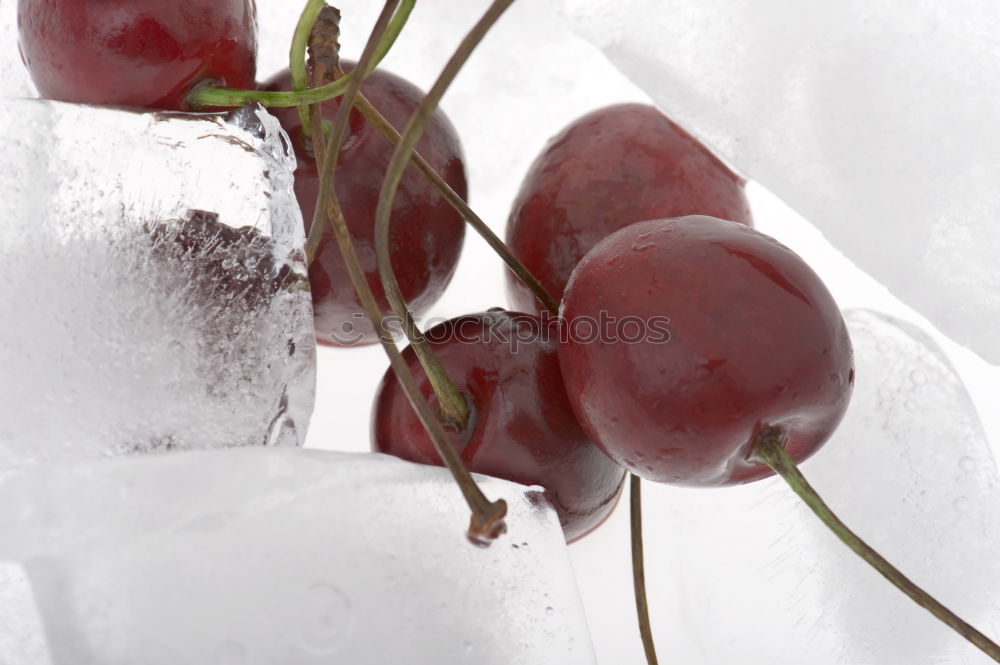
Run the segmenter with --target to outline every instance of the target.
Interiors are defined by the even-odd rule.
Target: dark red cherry
[[[415,168],[408,168],[401,182],[392,211],[390,233],[390,253],[397,280],[411,311],[418,316],[439,298],[450,281],[459,258],[465,235],[464,221]],[[348,132],[338,161],[335,189],[368,281],[386,314],[391,312],[379,277],[374,248],[374,216],[385,171],[393,152],[393,145],[355,110],[351,114]],[[378,341],[366,316],[364,316],[333,236],[327,232],[309,272],[318,342],[345,345]],[[461,146],[457,133],[443,112],[438,109],[416,149],[459,195],[466,198],[467,186]],[[397,129],[402,129],[425,94],[404,79],[378,69],[367,77],[361,91]],[[308,231],[311,227],[319,185],[318,169],[295,108],[271,108],[292,139],[298,161],[294,188]],[[290,90],[290,73],[283,71],[261,86],[269,90]],[[339,98],[323,102],[323,116],[332,122],[339,107]],[[356,63],[344,61],[343,67],[349,71]]]
[[[557,300],[560,296],[573,269],[586,252],[606,236],[636,221],[699,214],[751,224],[751,216],[741,179],[698,142],[651,105],[623,104],[599,109],[580,118],[554,137],[533,163],[519,191],[509,219],[506,234],[507,244]],[[532,294],[512,273],[508,273],[508,299],[513,310],[539,312],[541,307]]]
[[[435,354],[470,406],[471,416],[467,429],[452,436],[469,470],[529,485],[541,485],[559,515],[568,542],[577,539],[599,525],[612,512],[624,480],[624,471],[601,452],[581,430],[567,399],[557,357],[557,327],[534,316],[497,310],[459,317],[433,327],[426,333]],[[373,449],[415,462],[441,465],[437,454],[391,370],[384,377],[375,399],[373,415]],[[410,347],[403,354],[420,382],[421,392],[434,403],[433,392]]]
[[[19,47],[23,59],[42,97],[69,102],[180,110],[188,110],[184,99],[193,86],[208,79],[229,87],[252,88],[255,80],[257,41],[256,7],[253,0],[18,0]]]
[[[559,356],[570,401],[584,429],[610,456],[632,472],[650,480],[704,486],[744,483],[770,474],[770,470],[746,460],[754,435],[764,426],[780,427],[788,434],[787,450],[797,462],[809,457],[831,434],[845,412],[853,386],[853,353],[846,326],[834,300],[816,274],[797,255],[773,239],[741,224],[705,217],[695,216],[642,222],[618,231],[594,247],[577,266],[566,288],[561,310],[566,328]],[[592,334],[593,321],[602,321],[600,335]]]

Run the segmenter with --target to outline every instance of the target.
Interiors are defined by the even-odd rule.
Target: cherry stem
[[[339,10],[324,3],[314,23],[308,41],[308,59],[312,75],[310,83],[311,87],[318,87],[334,79],[339,72]],[[321,171],[319,175],[321,182],[333,182],[333,176],[336,166],[336,160],[326,160],[327,136],[324,125],[328,125],[322,115],[321,103],[307,105],[312,126],[308,128],[308,136],[320,137],[311,143],[314,158]],[[317,205],[306,245],[307,267],[312,265],[329,216],[320,213]],[[345,130],[341,129],[334,142],[338,148],[342,143]],[[331,31],[329,25],[320,25],[332,19],[336,22],[335,30]],[[323,15],[328,14],[327,20]]]
[[[413,320],[400,290],[392,268],[389,250],[389,228],[392,205],[405,168],[442,97],[476,47],[507,8],[512,4],[513,0],[494,0],[490,7],[461,42],[430,90],[414,111],[403,132],[386,170],[376,210],[375,227],[375,243],[376,257],[384,290],[393,310],[403,323],[402,327],[430,381],[437,396],[442,417],[449,422],[465,428],[469,415],[465,401],[433,354],[425,338]]]
[[[410,160],[430,183],[485,241],[504,262],[513,273],[527,286],[550,313],[558,315],[559,303],[530,271],[513,253],[510,249],[474,211],[450,186],[415,149]],[[395,146],[399,144],[401,135],[360,92],[355,102],[355,108]]]
[[[759,432],[754,441],[749,461],[766,465],[785,480],[791,488],[838,538],[897,588],[995,661],[1000,662],[1000,646],[960,618],[908,578],[852,531],[836,516],[805,478],[785,448],[787,433],[778,427],[765,427]]]
[[[302,92],[308,88],[308,83],[305,59],[307,47],[314,27],[321,11],[326,5],[325,0],[307,0],[294,31],[289,53],[289,68],[291,79],[291,87],[294,92]],[[298,112],[300,119],[300,123],[306,135],[311,134],[310,111],[309,104],[298,104]]]
[[[381,311],[360,264],[342,211],[332,185],[338,157],[354,96],[358,93],[363,78],[362,74],[351,81],[337,115],[328,141],[321,148],[322,141],[317,141],[317,158],[322,160],[323,182],[331,185],[320,187],[313,230],[320,224],[320,218],[331,220],[334,234],[355,290],[379,338],[399,382],[442,459],[452,474],[472,512],[468,533],[469,538],[478,543],[487,544],[506,531],[505,518],[507,507],[505,500],[489,501],[476,484],[449,440],[444,428],[421,393],[413,375],[384,324]],[[367,64],[372,61],[378,37],[385,29],[399,0],[387,0],[358,64],[357,72],[371,71]],[[320,126],[322,121],[320,113],[312,112],[314,128]],[[317,129],[316,138],[322,137],[322,129]],[[317,77],[325,73],[313,72]]]
[[[641,482],[638,476],[630,475],[630,504],[631,546],[634,592],[639,628],[646,659],[648,665],[658,665],[658,661],[652,635],[646,590],[643,547],[641,496]]]
[[[191,91],[187,101],[191,108],[195,109],[207,107],[238,107],[254,101],[268,107],[288,107],[319,103],[343,95],[358,69],[347,76],[316,88],[309,88],[299,91],[271,91],[251,90],[217,87],[210,84],[198,86]],[[385,56],[391,48],[406,23],[417,0],[401,0],[397,11],[381,37],[374,56],[364,73],[371,71]]]

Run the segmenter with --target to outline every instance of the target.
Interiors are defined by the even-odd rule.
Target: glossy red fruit
[[[159,109],[187,110],[185,97],[193,87],[207,78],[229,87],[250,88],[254,86],[257,48],[256,10],[254,0],[18,0],[19,47],[23,59],[40,94],[45,98],[78,103],[130,106]]]
[[[571,404],[586,432],[617,462],[646,479],[680,484],[709,486],[742,483],[771,474],[769,470],[746,460],[755,433],[765,426],[781,427],[788,433],[788,452],[799,462],[808,457],[831,435],[847,407],[853,384],[853,353],[846,326],[834,300],[816,274],[798,256],[773,239],[743,225],[707,217],[695,216],[638,223],[611,235],[590,251],[573,272],[563,299],[562,312],[567,330],[558,352]],[[588,340],[589,319],[604,321],[602,339]]]
[[[401,182],[392,210],[390,233],[390,256],[402,293],[414,315],[419,315],[439,298],[450,281],[459,258],[465,235],[465,222],[415,168],[408,168]],[[335,188],[367,279],[385,314],[391,314],[378,273],[374,247],[374,217],[383,177],[393,152],[393,145],[355,109],[350,116],[349,131],[338,160]],[[318,342],[339,345],[377,342],[377,338],[358,301],[333,235],[326,233],[310,272]],[[416,149],[463,199],[468,193],[461,145],[455,129],[442,111],[437,109]],[[378,69],[367,77],[361,91],[396,129],[402,129],[425,94],[407,81]],[[294,188],[308,231],[311,227],[319,185],[317,165],[294,108],[276,108],[271,110],[291,137],[298,160]],[[286,70],[261,86],[268,90],[289,90],[292,82]],[[339,107],[339,98],[323,102],[323,116],[332,122]],[[348,72],[356,63],[344,61],[342,65]]]
[[[624,480],[624,471],[601,452],[581,430],[568,403],[557,358],[557,328],[553,325],[545,325],[535,316],[497,310],[456,318],[433,327],[425,333],[450,378],[467,398],[472,414],[468,427],[453,438],[469,470],[529,485],[541,485],[559,515],[568,542],[577,539],[599,525],[612,512]],[[384,377],[375,400],[373,416],[373,449],[419,463],[440,465],[439,457],[390,369]],[[434,403],[433,392],[410,347],[404,353],[407,363],[421,382],[420,391]]]
[[[560,298],[571,272],[581,258],[604,237],[634,222],[660,218],[700,214],[751,224],[751,216],[742,181],[703,146],[651,105],[621,104],[596,110],[575,121],[552,139],[531,166],[517,196],[507,225],[506,243],[556,299]],[[512,273],[508,273],[508,300],[514,310],[540,312],[541,306],[532,294]]]

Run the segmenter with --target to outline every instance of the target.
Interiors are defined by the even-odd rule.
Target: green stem
[[[630,503],[631,549],[633,573],[634,593],[640,633],[646,659],[648,665],[658,665],[658,661],[652,635],[646,590],[644,566],[642,527],[641,492],[641,482],[638,476],[630,475]]]
[[[413,151],[411,160],[420,172],[443,197],[451,205],[500,257],[514,274],[533,292],[535,296],[551,314],[557,315],[559,304],[532,273],[513,253],[510,249],[450,186],[417,151]],[[399,145],[401,135],[360,92],[354,105],[369,122],[373,124],[394,146]]]
[[[496,21],[514,0],[494,0],[488,10],[461,42],[430,90],[414,111],[403,132],[385,173],[376,211],[375,226],[375,241],[376,257],[384,290],[393,310],[403,323],[403,329],[435,390],[442,416],[448,421],[464,428],[469,418],[465,401],[448,378],[410,314],[395,277],[389,252],[389,224],[393,202],[405,168],[424,130],[443,95],[473,51]]]
[[[852,531],[837,517],[807,481],[785,448],[787,435],[782,429],[775,427],[764,427],[756,437],[749,457],[750,461],[766,465],[785,480],[791,488],[838,538],[897,588],[995,661],[1000,663],[1000,646],[960,618],[908,578]]]
[[[400,384],[442,459],[451,472],[472,512],[468,533],[470,538],[486,544],[506,531],[504,520],[507,508],[504,500],[490,502],[478,487],[451,444],[443,427],[420,392],[412,373],[387,330],[378,304],[361,267],[341,208],[332,185],[342,141],[345,134],[350,111],[363,79],[363,73],[350,83],[338,112],[328,141],[322,149],[322,176],[313,224],[313,230],[328,218],[332,222],[334,234],[353,285],[388,357],[392,368]],[[375,47],[384,31],[399,0],[387,0],[359,61],[357,71],[364,72],[372,70],[367,65],[375,55]],[[320,114],[313,114],[313,121],[319,125]]]
[[[192,90],[187,99],[191,108],[218,107],[237,107],[253,102],[258,102],[268,107],[290,107],[305,104],[316,104],[342,95],[353,78],[356,71],[352,71],[347,77],[336,80],[319,88],[310,88],[300,91],[268,91],[222,88],[211,85],[201,85]],[[372,70],[385,56],[393,45],[411,13],[416,0],[401,0],[399,8],[393,17],[376,48],[375,57],[370,63],[366,72]]]
[[[321,11],[325,5],[325,0],[307,0],[293,34],[289,55],[289,67],[291,79],[291,87],[294,92],[300,92],[307,89],[308,84],[305,59],[307,47],[312,30]],[[301,125],[306,135],[311,133],[310,111],[308,104],[299,104],[298,111]]]

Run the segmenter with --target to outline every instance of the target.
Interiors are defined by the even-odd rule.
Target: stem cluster
[[[488,543],[505,531],[506,504],[503,500],[491,501],[485,497],[474,481],[447,437],[443,424],[420,392],[415,379],[383,322],[381,310],[364,276],[340,206],[332,185],[341,145],[346,131],[349,115],[365,75],[373,68],[374,57],[389,50],[384,41],[396,38],[386,30],[398,15],[397,6],[401,0],[387,0],[359,61],[353,77],[345,76],[337,80],[348,82],[328,139],[324,142],[321,115],[319,108],[310,109],[316,157],[321,166],[319,194],[310,236],[307,242],[307,254],[312,258],[328,221],[332,223],[333,231],[355,289],[387,355],[401,385],[442,459],[453,475],[472,512],[468,534],[474,542]],[[326,76],[335,76],[340,70],[337,63],[323,58],[314,58],[314,83],[319,85]]]

